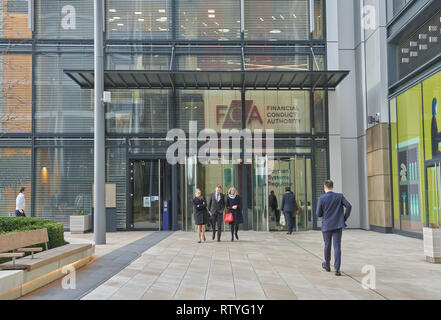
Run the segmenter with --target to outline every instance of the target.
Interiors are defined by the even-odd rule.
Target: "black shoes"
[[[239,239],[238,234],[236,232],[235,236],[238,241]]]
[[[215,238],[215,234],[213,234],[212,239],[214,242]]]
[[[327,267],[326,268],[326,264],[324,261],[322,264],[322,268],[328,272],[331,272],[331,269]]]
[[[221,242],[220,238],[219,240],[218,238],[217,242]]]
[[[342,275],[340,271],[338,269],[335,273],[336,276],[341,276]]]

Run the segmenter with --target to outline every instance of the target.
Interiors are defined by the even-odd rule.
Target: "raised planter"
[[[441,264],[441,229],[427,228],[423,228],[424,248],[424,253],[428,262],[432,263]]]
[[[84,233],[91,230],[92,226],[92,215],[73,215],[71,216],[70,217],[70,231],[73,235],[74,234]]]

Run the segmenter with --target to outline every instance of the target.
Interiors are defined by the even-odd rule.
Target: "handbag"
[[[224,222],[226,223],[230,223],[234,222],[234,217],[232,213],[231,212],[227,212],[229,213],[225,214],[224,218]]]
[[[283,213],[280,218],[280,224],[281,226],[285,226],[286,225],[285,216]]]

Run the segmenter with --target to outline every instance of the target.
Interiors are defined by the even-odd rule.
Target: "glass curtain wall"
[[[15,183],[0,191],[0,199],[10,207],[19,185],[32,186],[27,195],[27,206],[35,216],[50,218],[67,224],[68,216],[79,210],[91,212],[91,194],[93,179],[93,152],[89,144],[93,136],[93,90],[81,90],[65,73],[64,69],[93,69],[93,2],[88,0],[35,0],[34,14],[35,20],[34,33],[28,27],[28,1],[0,0],[0,41],[6,43],[11,39],[23,39],[34,44],[25,48],[21,45],[1,54],[0,83],[3,97],[0,101],[0,132],[1,168],[11,168],[17,178]],[[106,70],[242,70],[241,45],[245,47],[245,70],[315,70],[324,68],[324,50],[312,58],[307,40],[323,40],[324,0],[244,0],[245,34],[241,36],[241,0],[216,1],[212,0],[105,0]],[[112,104],[106,105],[106,182],[117,184],[117,227],[126,229],[127,213],[127,155],[163,154],[167,144],[158,136],[175,127],[188,131],[190,121],[197,121],[198,130],[209,128],[219,132],[224,129],[275,129],[278,142],[284,135],[311,136],[314,123],[315,133],[326,134],[326,93],[259,91],[248,91],[244,108],[246,123],[242,123],[241,91],[205,90],[112,90]],[[193,194],[196,185],[201,186],[207,198],[219,182],[227,193],[229,187],[235,186],[241,194],[246,183],[249,207],[254,197],[252,164],[196,164],[187,159],[187,164],[179,170],[179,188],[187,192],[178,192],[179,202]],[[178,224],[184,229],[192,229],[192,220],[182,214]],[[5,142],[4,135],[9,138],[20,133],[24,138]],[[318,169],[308,159],[313,176],[326,167]],[[243,170],[249,171],[248,180],[242,182]],[[172,48],[175,41],[175,57],[171,58]],[[308,142],[309,155],[315,151]],[[295,156],[298,151],[291,151],[290,156]],[[2,169],[3,177],[10,173]],[[248,210],[249,222],[253,219]],[[185,206],[192,202],[185,199]]]
[[[422,233],[423,226],[439,227],[440,223],[441,191],[441,136],[438,123],[441,123],[441,114],[439,110],[439,102],[441,98],[441,92],[439,85],[441,78],[441,71],[394,98],[390,101],[391,131],[392,184],[393,192],[393,207],[394,229],[402,231],[416,233]]]

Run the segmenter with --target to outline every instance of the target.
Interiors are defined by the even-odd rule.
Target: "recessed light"
[[[158,12],[160,13],[164,13],[167,11],[164,9],[159,9]]]
[[[167,21],[167,17],[162,17],[157,19],[156,20],[156,21],[161,22],[166,22]]]
[[[208,17],[211,18],[215,18],[215,14],[209,14]]]
[[[124,26],[124,24],[122,23],[120,23],[116,25],[120,26]]]
[[[141,12],[135,12],[135,15],[141,15],[143,13]]]
[[[115,13],[116,11],[116,9],[109,9],[109,12]]]
[[[218,29],[219,31],[223,33],[227,33],[230,32],[230,29]]]
[[[142,22],[145,21],[143,18],[139,18],[138,21]]]
[[[112,19],[117,20],[121,19],[119,18],[121,17],[115,17]]]
[[[281,30],[276,30],[278,29],[269,31],[269,33],[276,34],[277,34],[281,33]]]
[[[215,13],[215,10],[214,9],[210,9],[209,8],[208,13]]]

